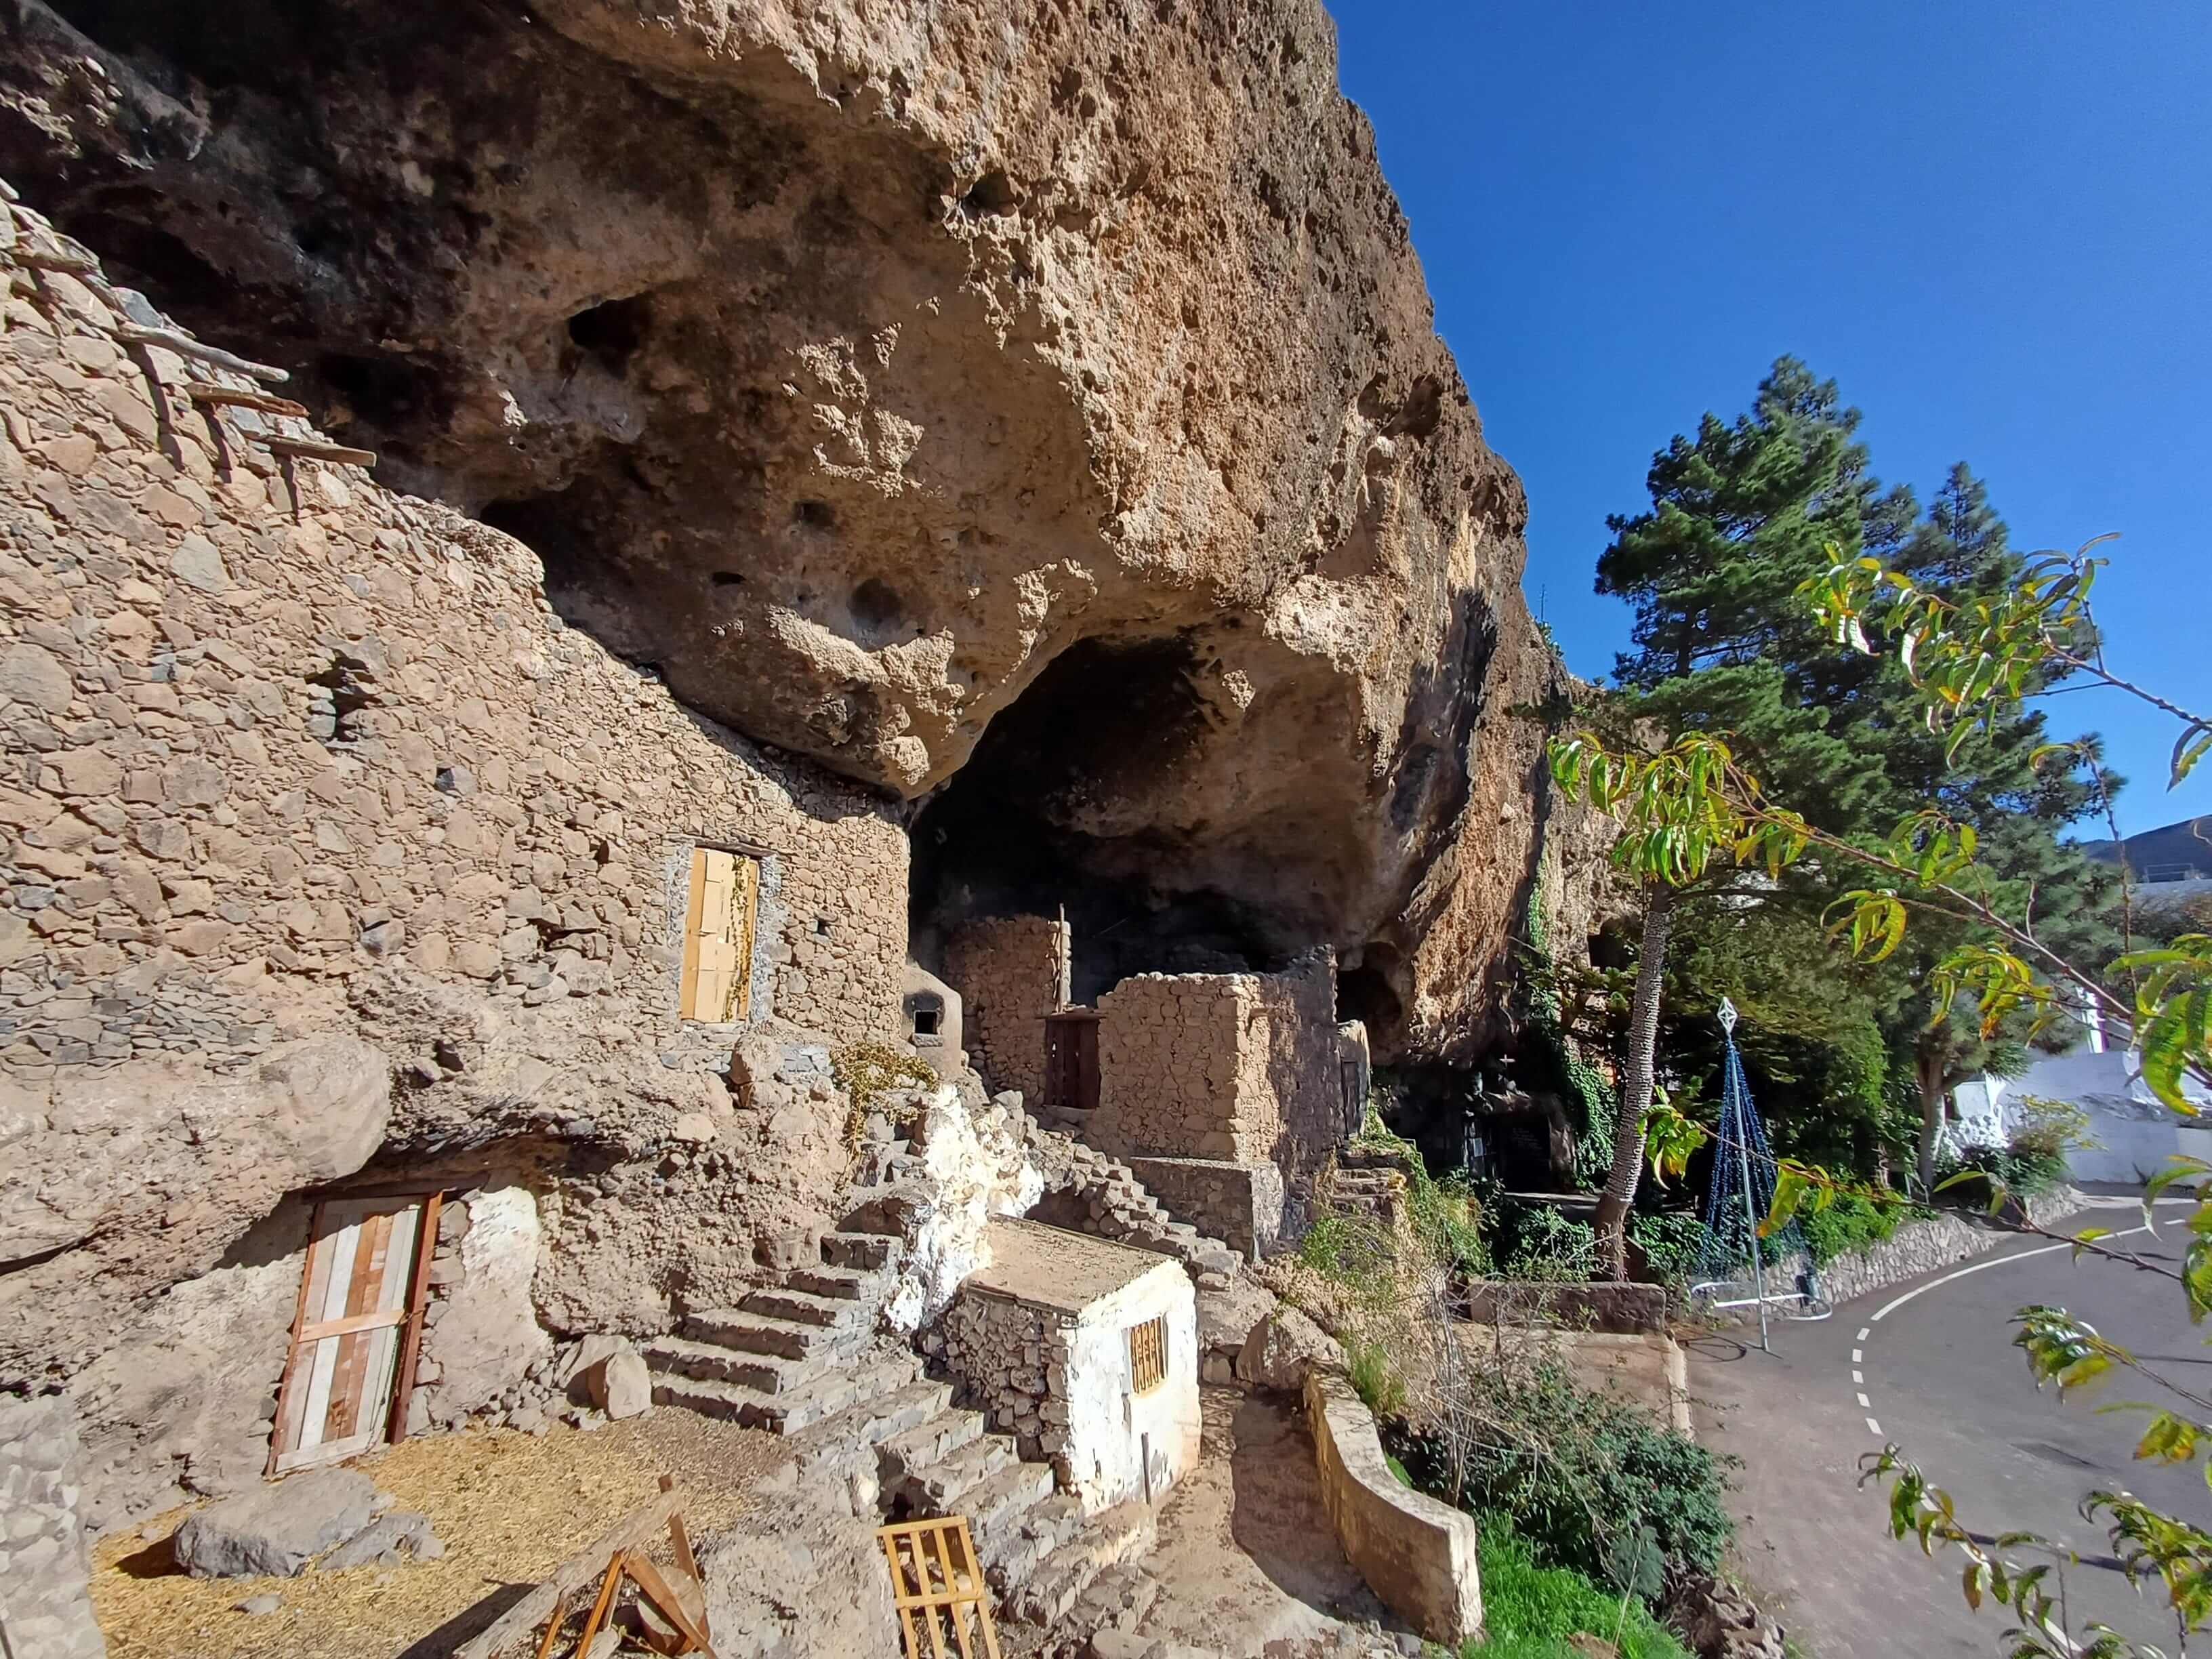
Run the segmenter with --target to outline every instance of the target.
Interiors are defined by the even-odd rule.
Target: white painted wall
[[[1194,1290],[1181,1265],[1166,1259],[1142,1277],[1085,1307],[1066,1334],[1064,1378],[1051,1378],[1047,1414],[1064,1407],[1067,1413],[1068,1446],[1055,1462],[1064,1486],[1078,1493],[1090,1514],[1146,1494],[1146,1451],[1151,1455],[1151,1491],[1155,1500],[1197,1462],[1201,1431]],[[1133,1326],[1164,1315],[1167,1330],[1167,1376],[1161,1385],[1141,1397],[1133,1393],[1127,1334]]]
[[[2106,1046],[2102,1030],[2092,1028],[2079,1045],[2063,1054],[2039,1056],[2023,1076],[2008,1080],[1985,1077],[1959,1086],[1954,1092],[1960,1120],[1946,1126],[1946,1139],[1958,1146],[2002,1145],[2020,1118],[2020,1101],[2029,1096],[2072,1103],[2086,1112],[2095,1146],[2074,1151],[2068,1159],[2070,1177],[2078,1182],[2135,1182],[2153,1175],[2177,1154],[2212,1159],[2212,1127],[2199,1127],[2158,1103],[2139,1077],[2140,1058],[2124,1046]],[[2185,1093],[2212,1112],[2212,1091],[2185,1084]]]

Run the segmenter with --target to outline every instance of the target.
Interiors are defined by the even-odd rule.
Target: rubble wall
[[[1106,1148],[1124,1154],[1273,1162],[1292,1182],[1322,1164],[1343,1135],[1339,1036],[1334,1012],[1334,969],[1327,953],[1316,952],[1283,974],[1133,975],[1099,998],[1101,1104],[1096,1133]]]
[[[1044,1088],[1044,1017],[1067,1004],[1071,992],[1072,929],[1066,921],[1035,915],[977,920],[960,926],[947,943],[945,978],[963,999],[965,1037],[971,1060],[993,1091],[1018,1090],[1031,1110],[1042,1104]]]
[[[738,738],[676,703],[659,679],[563,625],[545,603],[538,557],[487,526],[376,487],[360,469],[267,447],[321,441],[301,421],[204,400],[264,390],[246,376],[125,335],[168,324],[17,207],[0,249],[0,1395],[65,1386],[82,1413],[93,1525],[258,1479],[313,1193],[351,1182],[519,1191],[535,1209],[534,1266],[509,1261],[474,1364],[455,1330],[432,1334],[433,1408],[447,1418],[497,1402],[552,1332],[665,1329],[682,1297],[728,1297],[769,1276],[775,1240],[831,1225],[851,1170],[834,1046],[896,1031],[905,944],[907,839],[878,796]],[[690,853],[700,841],[754,852],[760,878],[749,1021],[702,1025],[676,1014]],[[433,1305],[466,1308],[465,1280]]]

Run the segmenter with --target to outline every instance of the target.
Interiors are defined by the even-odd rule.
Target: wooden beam
[[[307,1246],[303,1253],[292,1336],[279,1385],[276,1415],[271,1429],[270,1457],[264,1478],[274,1478],[278,1459],[288,1448],[283,1443],[286,1429],[286,1413],[301,1346],[299,1334],[306,1325],[316,1243],[319,1235],[324,1206],[319,1200],[311,1211]]]
[[[266,382],[276,383],[289,380],[289,373],[282,368],[254,362],[217,348],[203,343],[176,330],[125,324],[117,327],[114,337],[127,343],[158,347]]]
[[[678,1495],[672,1490],[659,1494],[566,1561],[486,1630],[453,1650],[451,1659],[495,1659],[526,1639],[550,1613],[556,1602],[599,1577],[614,1555],[644,1545],[663,1530],[679,1504]]]
[[[405,1437],[407,1415],[413,1391],[426,1310],[428,1275],[436,1246],[443,1197],[443,1191],[434,1191],[427,1196],[419,1225],[418,1249],[406,1310],[407,1316],[386,1436],[388,1443],[396,1443]]]
[[[304,440],[274,434],[254,434],[251,435],[272,453],[281,456],[317,459],[369,468],[377,465],[378,457],[374,453],[324,441]]]
[[[188,382],[185,394],[197,404],[240,407],[276,416],[307,418],[310,412],[305,405],[295,401],[252,390],[242,390],[202,381]]]

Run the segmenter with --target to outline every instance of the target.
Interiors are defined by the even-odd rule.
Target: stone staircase
[[[1064,1133],[1038,1126],[1032,1130],[1032,1141],[1042,1142],[1046,1136],[1063,1143],[1067,1176],[1054,1190],[1068,1191],[1084,1202],[1089,1218],[1083,1230],[1109,1239],[1175,1257],[1193,1273],[1233,1273],[1243,1264],[1242,1254],[1184,1222],[1176,1220],[1148,1191],[1126,1164]]]
[[[1007,1620],[1048,1627],[1065,1620],[1106,1573],[1151,1550],[1156,1534],[1153,1510],[1137,1502],[1086,1516],[1078,1497],[1060,1492],[1050,1464],[1020,1460],[1013,1437],[987,1432],[984,1413],[952,1406],[952,1384],[924,1377],[917,1354],[876,1332],[877,1315],[893,1283],[903,1246],[888,1233],[848,1230],[823,1236],[822,1267],[794,1270],[781,1287],[752,1291],[736,1307],[689,1314],[678,1334],[656,1340],[643,1350],[653,1378],[653,1400],[787,1437],[793,1456],[765,1488],[836,1484],[857,1510],[897,1519],[965,1515],[981,1561]],[[881,1211],[872,1205],[857,1213],[861,1226]]]

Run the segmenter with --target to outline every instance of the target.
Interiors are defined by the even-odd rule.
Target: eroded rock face
[[[1522,491],[1483,441],[1361,117],[1337,94],[1329,27],[1314,0],[1081,13],[1062,6],[550,0],[534,9],[323,0],[270,14],[191,0],[161,9],[33,1],[0,67],[0,162],[117,268],[211,337],[293,368],[301,392],[341,437],[381,451],[386,481],[439,494],[523,537],[545,558],[548,590],[568,617],[662,673],[684,701],[747,733],[911,799],[952,779],[1025,695],[993,794],[1063,869],[1228,899],[1268,951],[1332,942],[1370,974],[1382,1047],[1466,1036],[1529,875],[1534,731],[1509,712],[1542,696],[1552,670],[1520,601]]]

